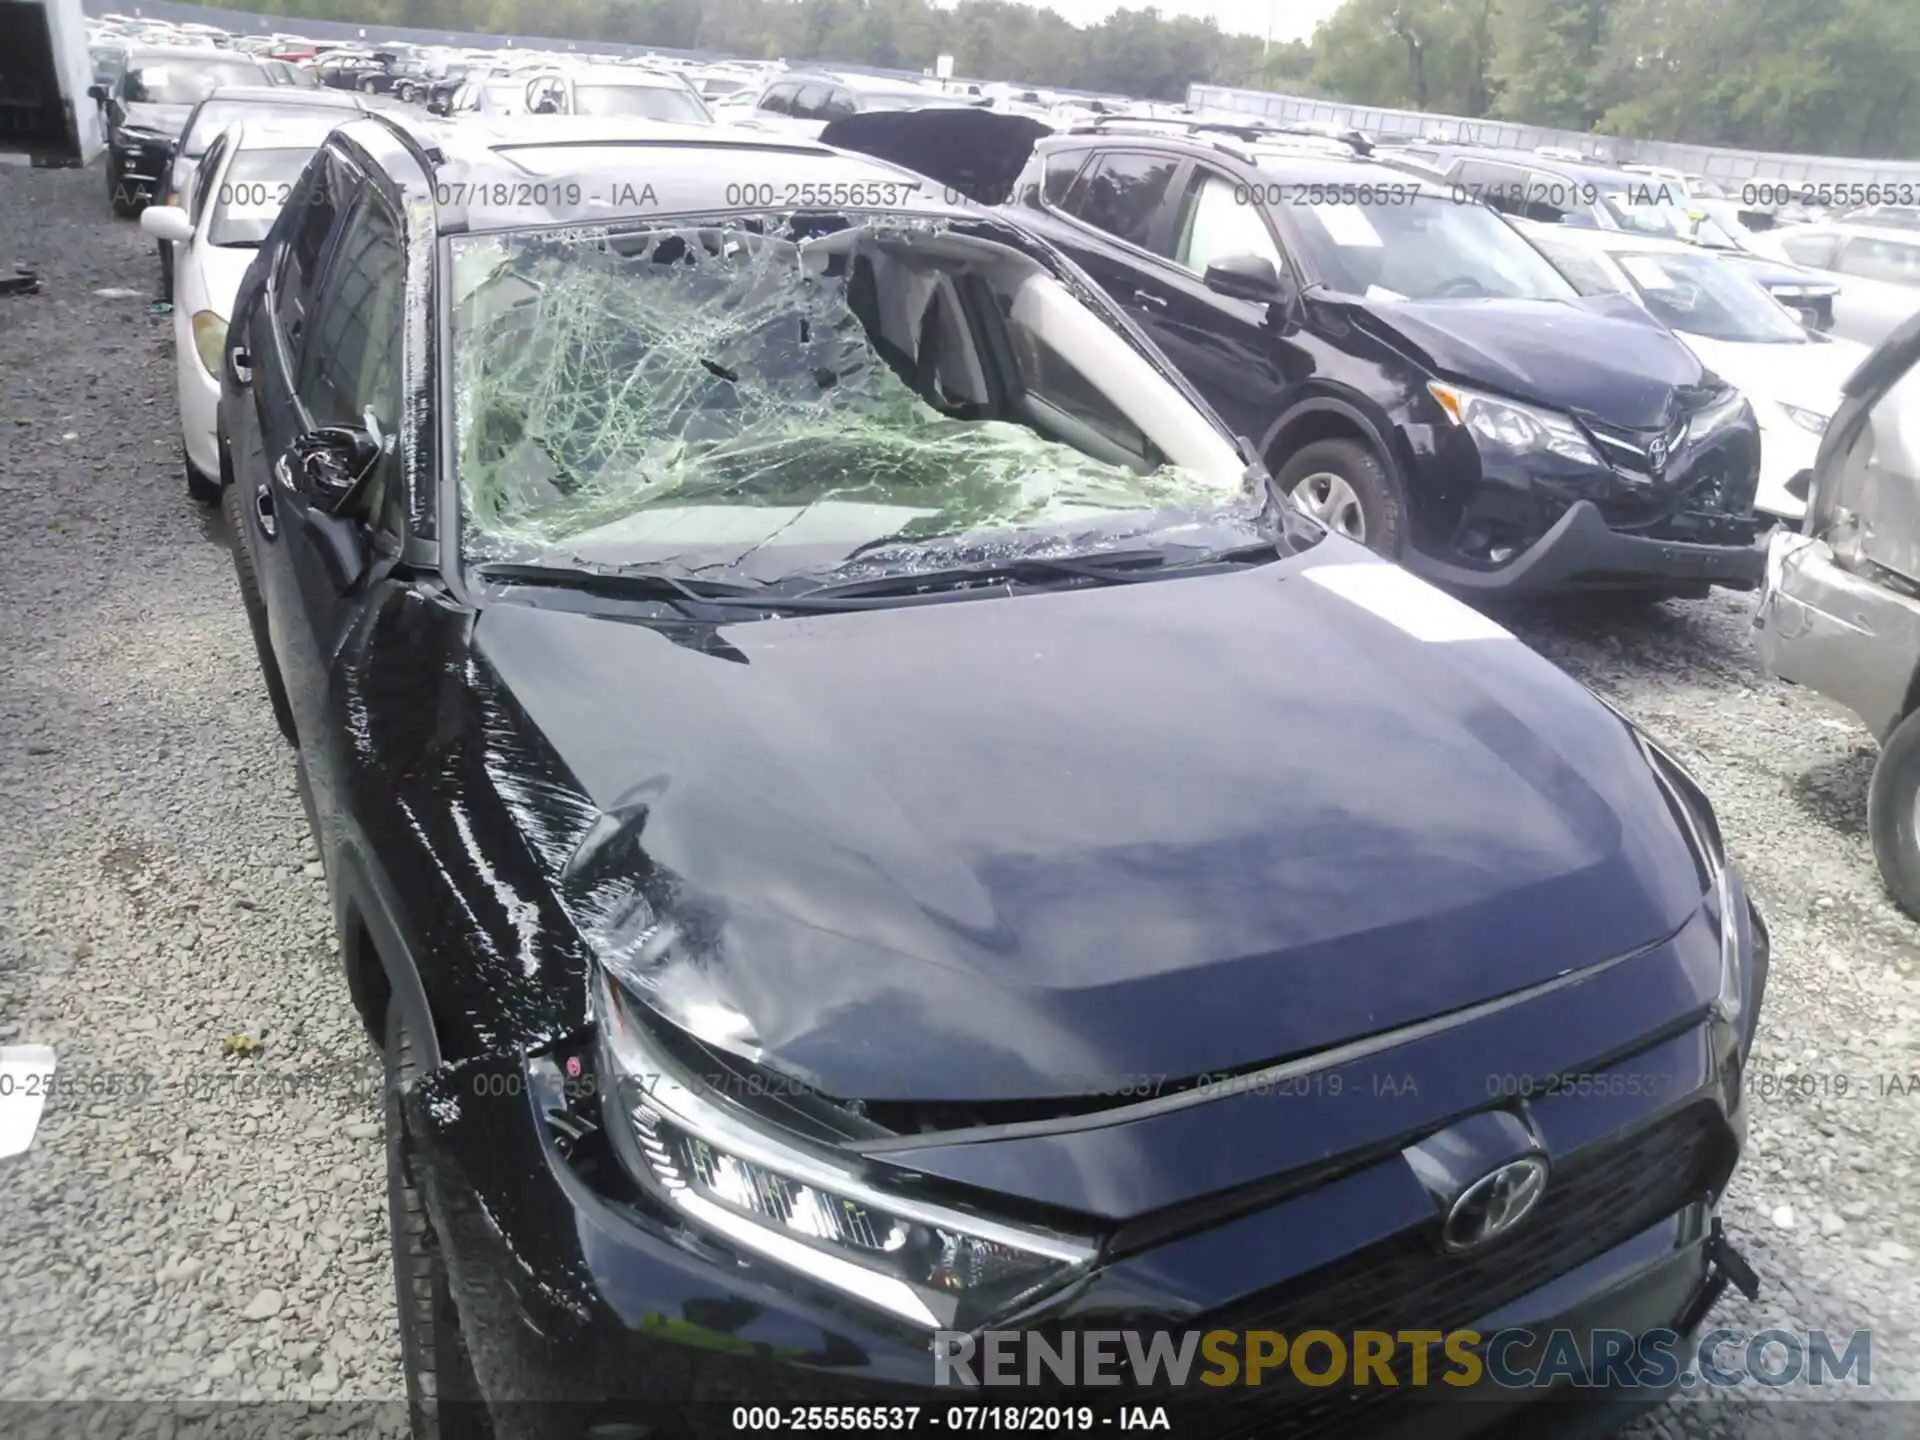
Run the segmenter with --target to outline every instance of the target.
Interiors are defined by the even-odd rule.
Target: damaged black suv
[[[936,1354],[977,1330],[1450,1329],[1504,1314],[1567,1327],[1694,1328],[1739,1266],[1715,1216],[1744,1134],[1741,1073],[1765,983],[1766,939],[1700,792],[1670,757],[1502,628],[1294,510],[1178,376],[1071,265],[1013,220],[948,202],[902,170],[763,132],[551,117],[498,129],[371,115],[338,128],[303,174],[243,285],[228,334],[220,415],[239,585],[321,845],[351,1000],[387,1057],[389,1186],[401,1334],[416,1434],[585,1437],[784,1427],[772,1405],[855,1401],[946,1414]],[[1320,1389],[1276,1377],[1261,1388],[1160,1396],[1204,1425],[1251,1433],[1442,1423],[1392,1387]],[[1448,1433],[1507,1419],[1517,1401],[1449,1406]]]
[[[927,112],[845,117],[823,131],[824,142],[905,164],[955,192],[1008,205],[1091,274],[1306,507],[1343,534],[1454,590],[1478,594],[1600,589],[1674,595],[1704,593],[1710,584],[1754,589],[1765,567],[1754,503],[1761,437],[1749,404],[1638,306],[1583,298],[1491,208],[1364,157],[1337,158],[1282,132],[1203,124],[1186,134],[1145,133],[1121,121],[1057,137],[1024,116]]]

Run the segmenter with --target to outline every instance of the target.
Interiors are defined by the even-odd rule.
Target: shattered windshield
[[[625,232],[596,229],[465,236],[454,240],[453,383],[467,557],[709,570],[755,558],[748,575],[763,582],[834,566],[860,551],[950,537],[1081,526],[1132,516],[1135,536],[1174,511],[1244,504],[1247,468],[1216,428],[1105,322],[1021,250],[926,222],[819,223],[802,235],[787,216]]]

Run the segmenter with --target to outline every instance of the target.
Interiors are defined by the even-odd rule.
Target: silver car
[[[1920,231],[1843,221],[1825,221],[1760,232],[1747,241],[1753,251],[1802,265],[1840,284],[1840,294],[1835,298],[1832,334],[1869,344],[1878,344],[1920,309]]]
[[[1900,907],[1920,920],[1920,316],[1900,327],[1845,383],[1843,400],[1822,437],[1801,531],[1776,531],[1754,622],[1759,653],[1769,672],[1834,699],[1855,713],[1882,743],[1869,791],[1869,832],[1883,878]]]

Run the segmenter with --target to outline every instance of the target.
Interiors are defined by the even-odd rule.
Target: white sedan
[[[227,128],[205,153],[183,206],[149,206],[139,222],[149,234],[172,245],[174,307],[172,313],[185,474],[189,495],[205,504],[218,504],[222,481],[217,439],[217,409],[227,324],[242,279],[306,163],[335,126],[355,112],[308,111],[242,122]]]
[[[1870,351],[1866,345],[1807,330],[1740,267],[1698,247],[1620,232],[1605,232],[1521,222],[1520,228],[1584,295],[1629,295],[1680,338],[1707,366],[1748,395],[1762,434],[1761,471],[1755,509],[1784,520],[1797,521],[1805,514],[1807,489],[1820,440],[1841,398],[1841,385]]]

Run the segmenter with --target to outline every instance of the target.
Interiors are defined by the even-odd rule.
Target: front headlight
[[[209,376],[219,377],[227,330],[227,321],[214,312],[203,310],[193,314],[190,324],[196,355]]]
[[[630,1144],[617,1142],[637,1180],[655,1199],[696,1227],[927,1330],[974,1328],[1065,1284],[1092,1264],[1097,1247],[1079,1238],[1000,1222],[880,1190],[842,1155],[779,1131],[700,1081],[650,1035],[633,1002],[603,972],[597,988],[603,1082]]]
[[[1749,946],[1745,943],[1745,892],[1736,870],[1731,864],[1722,861],[1716,883],[1715,902],[1718,910],[1721,944],[1721,979],[1713,1010],[1716,1017],[1745,1033],[1746,988],[1745,959]]]
[[[1712,1014],[1737,1030],[1743,1048],[1752,1036],[1756,998],[1749,993],[1754,982],[1752,962],[1759,939],[1751,922],[1755,919],[1738,871],[1729,858],[1710,802],[1697,782],[1675,756],[1636,727],[1632,727],[1636,740],[1687,833],[1692,850],[1711,884],[1710,901],[1718,927],[1720,946],[1720,973]]]
[[[1429,381],[1427,387],[1451,420],[1467,429],[1483,451],[1518,457],[1548,453],[1585,465],[1606,469],[1604,462],[1571,417],[1439,381]]]
[[[1780,403],[1779,408],[1795,425],[1816,435],[1823,435],[1828,425],[1829,417],[1807,409]]]

